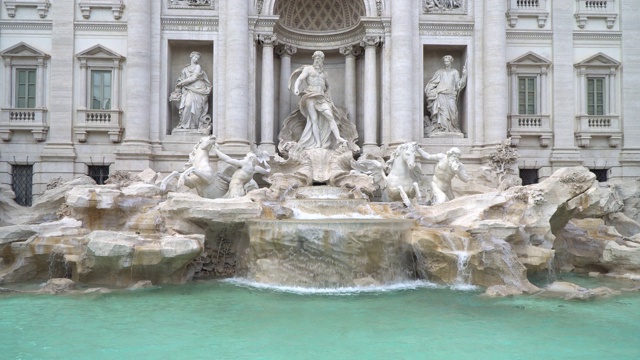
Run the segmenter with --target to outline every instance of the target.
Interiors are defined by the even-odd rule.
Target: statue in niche
[[[208,134],[211,132],[211,117],[208,113],[209,106],[208,99],[212,89],[212,86],[205,72],[199,63],[201,53],[193,51],[190,55],[191,63],[183,69],[179,78],[176,84],[175,91],[171,93],[169,101],[179,102],[179,110],[180,122],[176,129],[197,129],[198,132]]]
[[[284,144],[291,141],[297,142],[302,148],[309,149],[317,148],[334,150],[341,145],[345,145],[355,152],[359,150],[356,145],[357,133],[355,126],[349,120],[345,111],[336,107],[329,94],[329,85],[327,81],[327,75],[323,69],[324,53],[317,51],[313,55],[313,65],[305,65],[294,71],[289,79],[289,89],[293,88],[293,92],[300,97],[299,108],[286,118],[283,124],[283,128],[279,135],[280,144],[279,149]],[[303,83],[305,87],[301,90]]]
[[[428,108],[430,115],[430,132],[448,132],[461,133],[458,115],[457,101],[460,93],[466,85],[467,77],[467,69],[465,64],[462,71],[462,76],[459,75],[458,71],[451,66],[454,58],[450,55],[443,56],[444,67],[436,71],[425,87],[425,92]]]
[[[461,7],[461,0],[425,0],[424,4],[424,8],[425,12],[430,12],[446,10],[451,9],[456,9]]]
[[[454,199],[454,195],[452,190],[451,183],[452,179],[456,176],[465,183],[470,179],[460,159],[461,152],[458,148],[453,147],[445,154],[441,153],[430,155],[419,147],[417,147],[417,152],[425,159],[438,161],[434,169],[434,173],[431,185],[432,196],[431,203],[436,204],[442,203]]]

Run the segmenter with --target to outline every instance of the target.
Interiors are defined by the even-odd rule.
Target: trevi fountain
[[[50,182],[45,193],[28,208],[15,204],[11,188],[0,188],[0,325],[2,358],[66,358],[373,359],[415,359],[638,358],[640,254],[640,181],[600,184],[586,167],[564,167],[538,184],[521,186],[510,170],[518,154],[508,138],[497,147],[482,168],[470,172],[460,160],[460,150],[454,147],[443,153],[430,154],[413,141],[385,151],[363,153],[357,144],[358,133],[344,110],[336,107],[328,94],[321,51],[313,54],[312,63],[292,72],[289,88],[299,98],[299,107],[284,120],[275,157],[257,148],[239,159],[225,154],[210,131],[206,98],[211,85],[194,52],[169,99],[179,108],[181,120],[176,130],[201,133],[183,168],[164,175],[149,169],[137,174],[124,172],[112,174],[107,185],[98,185],[88,176]],[[428,84],[424,95],[434,111],[432,132],[457,132],[456,94],[464,88],[467,74],[449,70],[450,58],[444,57],[445,65]],[[422,174],[421,164],[433,164],[433,177]]]

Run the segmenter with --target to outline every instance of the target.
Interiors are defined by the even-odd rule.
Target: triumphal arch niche
[[[329,95],[335,106],[345,111],[349,120],[356,125],[358,133],[358,145],[366,149],[376,147],[380,143],[379,124],[381,103],[380,76],[381,72],[382,46],[385,41],[385,28],[390,25],[388,18],[382,17],[383,1],[379,0],[267,0],[258,2],[257,9],[260,15],[255,26],[256,42],[258,43],[256,69],[260,86],[258,90],[257,109],[259,141],[267,151],[270,143],[276,145],[283,140],[278,137],[288,116],[299,109],[300,97],[294,93],[293,84],[289,84],[291,75],[298,69],[313,62],[313,54],[320,50],[324,55],[323,64],[329,89]]]

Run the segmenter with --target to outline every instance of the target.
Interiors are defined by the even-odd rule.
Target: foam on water
[[[238,286],[280,292],[291,293],[301,295],[320,295],[341,296],[371,293],[380,293],[409,290],[422,289],[443,289],[448,287],[446,286],[437,284],[424,280],[409,280],[392,284],[376,286],[362,286],[331,288],[311,288],[295,286],[284,286],[260,283],[255,281],[243,278],[229,278],[221,281]],[[458,291],[475,291],[480,289],[476,286],[464,284],[451,285],[450,289]]]

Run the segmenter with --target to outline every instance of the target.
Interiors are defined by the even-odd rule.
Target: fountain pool
[[[216,281],[198,281],[180,286],[165,286],[135,291],[117,291],[112,293],[56,296],[44,295],[0,294],[0,353],[3,359],[182,359],[214,358],[219,359],[428,359],[639,359],[640,351],[637,340],[640,333],[640,293],[588,302],[574,302],[530,296],[494,299],[479,297],[480,292],[470,291],[464,292],[433,286],[425,282],[409,282],[404,285],[368,292],[358,290],[296,293],[294,289],[268,289],[251,287],[242,282]],[[566,280],[582,284],[599,280],[572,278]]]

